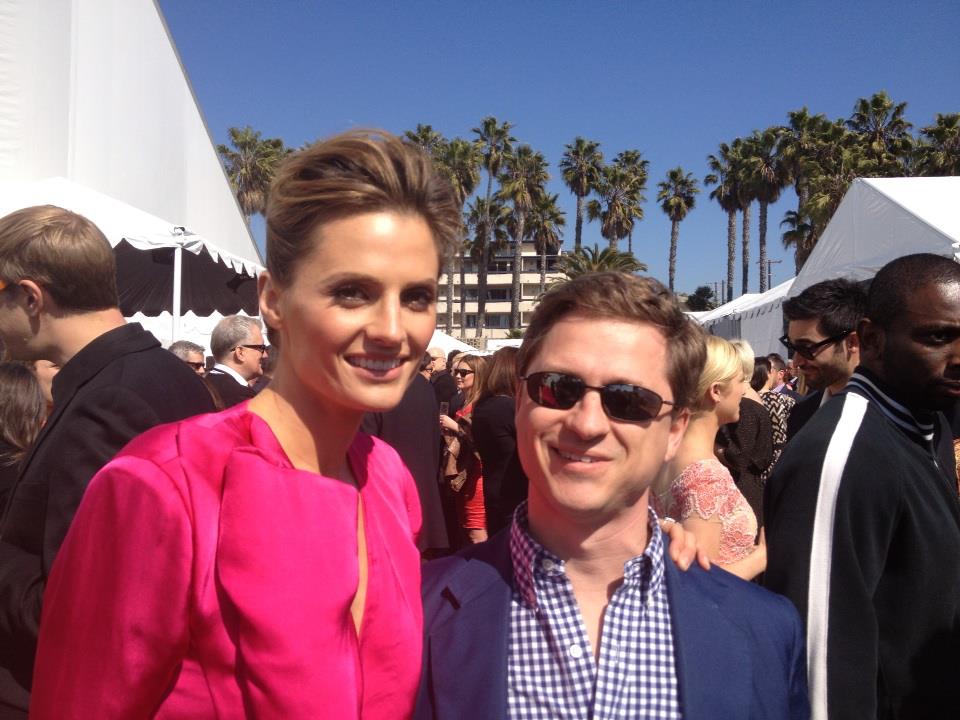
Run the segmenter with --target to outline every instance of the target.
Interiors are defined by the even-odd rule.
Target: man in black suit
[[[0,335],[11,357],[18,360],[48,359],[62,368],[53,381],[53,412],[25,460],[0,519],[0,718],[26,718],[43,591],[53,563],[89,481],[129,440],[151,427],[214,409],[200,378],[137,323],[126,325],[118,307],[115,260],[110,246],[98,228],[84,217],[51,205],[20,210],[0,219]]]
[[[232,315],[223,318],[215,327],[211,336],[211,350],[217,362],[206,377],[218,392],[225,407],[230,407],[253,397],[256,393],[250,386],[250,382],[259,378],[262,373],[261,361],[267,355],[267,347],[264,343],[260,321],[246,316]]]
[[[860,284],[846,279],[834,279],[812,285],[783,304],[783,315],[789,322],[787,334],[780,340],[793,355],[793,360],[798,371],[803,375],[808,387],[815,391],[796,404],[788,417],[787,441],[794,437],[819,408],[842,390],[860,361],[860,343],[856,328],[864,315],[866,304],[866,293]]]

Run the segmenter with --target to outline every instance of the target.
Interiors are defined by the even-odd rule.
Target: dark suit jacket
[[[222,400],[224,409],[231,407],[255,396],[256,392],[248,386],[242,385],[233,377],[225,373],[212,370],[206,374],[207,381],[214,387],[219,394]]]
[[[27,704],[40,615],[41,598],[49,572],[85,490],[93,475],[133,438],[150,427],[212,410],[212,401],[201,380],[186,364],[162,348],[154,336],[137,324],[129,324],[100,335],[68,361],[53,380],[53,412],[23,464],[0,521],[0,718],[24,717]]]
[[[729,718],[772,718],[790,720],[809,717],[803,633],[798,614],[789,601],[714,567],[709,573],[694,565],[687,573],[679,571],[667,556],[665,577],[670,601],[681,706],[685,720],[725,720]],[[509,529],[486,542],[425,566],[423,584],[425,636],[423,673],[414,716],[415,720],[484,720],[507,717],[507,660],[512,574],[509,552]]]
[[[819,408],[821,403],[824,390],[811,393],[795,404],[791,411],[787,421],[787,442],[789,442],[809,420]]]
[[[422,512],[422,527],[418,540],[419,550],[442,550],[450,547],[446,529],[440,495],[439,474],[441,441],[438,406],[435,394],[428,380],[417,373],[397,407],[387,412],[365,414],[361,426],[362,430],[383,440],[395,449],[411,473],[417,486]]]
[[[527,481],[520,465],[516,449],[515,402],[514,397],[492,396],[483,399],[475,404],[472,416],[472,432],[475,445],[481,459],[483,471],[483,490],[488,532],[492,535],[510,524],[514,508],[527,496]]]

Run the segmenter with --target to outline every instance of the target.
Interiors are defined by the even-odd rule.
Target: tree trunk
[[[615,236],[611,236],[608,241],[609,242],[609,246],[611,250],[618,251],[618,240]]]
[[[459,266],[461,296],[460,303],[460,325],[461,329],[460,334],[460,338],[467,338],[466,318],[467,316],[466,305],[467,300],[466,296],[465,269],[466,254],[461,252]]]
[[[674,293],[675,281],[675,276],[679,229],[679,221],[675,220],[672,223],[669,259],[669,290]]]
[[[448,262],[446,270],[446,293],[447,299],[444,324],[446,333],[452,336],[454,315],[453,305],[454,299],[454,275],[456,263],[456,255],[451,255]]]
[[[631,228],[628,234],[628,253],[632,255],[633,255],[632,242],[633,233],[633,229]]]
[[[517,212],[517,218],[516,237],[514,243],[514,254],[512,272],[511,324],[511,329],[519,329],[521,325],[520,322],[520,311],[519,307],[521,291],[522,237],[524,237],[525,225],[525,212]]]
[[[539,295],[541,295],[545,292],[546,276],[546,264],[547,260],[546,243],[542,243],[540,250],[540,278]]]
[[[579,252],[581,248],[582,236],[583,214],[583,206],[584,196],[576,195],[576,210],[575,233],[575,252]]]
[[[759,232],[758,236],[760,273],[759,282],[759,292],[764,293],[767,289],[767,274],[768,270],[766,246],[767,212],[768,203],[764,201],[760,201],[759,206]]]
[[[728,213],[727,244],[727,264],[726,297],[721,302],[730,302],[733,298],[733,289],[735,269],[736,239],[736,211],[731,209]]]
[[[743,218],[742,229],[742,294],[747,294],[749,291],[749,258],[750,252],[749,239],[750,217],[750,206],[748,203],[742,211]]]
[[[485,327],[485,309],[487,290],[487,282],[489,259],[489,245],[485,244],[481,250],[478,271],[478,293],[476,323],[475,338],[481,338]]]

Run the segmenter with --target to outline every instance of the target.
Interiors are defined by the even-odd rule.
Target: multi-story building
[[[489,262],[487,281],[487,295],[483,338],[506,338],[510,327],[512,291],[513,249],[508,247]],[[478,284],[477,263],[469,257],[464,257],[464,282],[461,286],[459,263],[454,273],[454,295],[453,300],[454,322],[451,334],[475,344],[473,340],[476,334],[478,302]],[[540,290],[540,257],[533,243],[523,243],[521,259],[521,296],[520,301],[521,329],[526,327]],[[447,281],[445,273],[440,279],[437,313],[437,324],[440,329],[445,329]],[[557,265],[560,255],[547,255],[546,285],[562,277],[557,271]],[[461,327],[461,299],[466,294],[466,328]]]

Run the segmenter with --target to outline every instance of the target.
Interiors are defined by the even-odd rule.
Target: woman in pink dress
[[[56,562],[45,595],[31,711],[35,718],[356,718],[390,720],[407,717],[412,710],[421,660],[420,560],[413,540],[420,522],[416,488],[407,470],[390,446],[357,431],[364,412],[389,410],[399,402],[434,332],[437,283],[442,259],[459,233],[460,210],[450,189],[419,151],[382,132],[352,132],[329,139],[287,158],[276,174],[267,210],[267,270],[259,278],[260,307],[272,344],[282,349],[271,385],[252,400],[222,412],[156,428],[134,440],[92,480]]]
[[[744,375],[741,357],[731,343],[719,337],[707,336],[707,360],[698,384],[699,403],[691,416],[685,436],[674,459],[665,465],[654,493],[654,504],[658,514],[672,516],[696,536],[699,547],[707,553],[711,560],[730,572],[749,580],[764,571],[766,563],[766,548],[762,541],[757,546],[757,518],[726,468],[716,459],[714,444],[720,425],[738,421],[741,398],[744,393]]]

